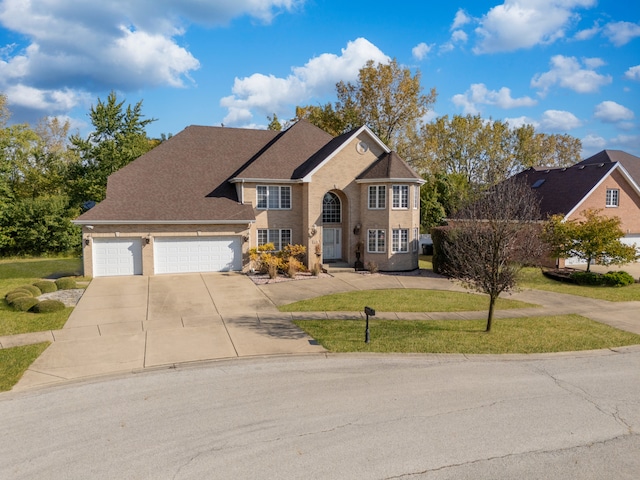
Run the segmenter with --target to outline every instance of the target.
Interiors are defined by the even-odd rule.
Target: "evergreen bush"
[[[32,284],[41,290],[40,291],[43,293],[49,293],[57,291],[58,289],[55,282],[46,280],[40,280],[42,281],[37,281]]]
[[[64,277],[56,280],[55,281],[58,290],[64,290],[73,289],[77,288],[77,284],[75,279],[70,277]]]
[[[33,296],[28,292],[24,290],[20,290],[22,291],[16,291],[13,293],[9,293],[5,298],[5,299],[10,306],[13,302],[13,301],[19,298],[33,298]]]
[[[570,275],[570,277],[573,281],[579,285],[589,285],[594,286],[599,285],[603,285],[604,281],[602,275],[592,272],[575,272]]]
[[[26,290],[30,292],[33,297],[36,297],[42,294],[41,290],[37,287],[33,285],[24,285],[17,288],[19,289]]]
[[[628,273],[624,271],[610,271],[602,276],[604,283],[609,286],[616,287],[628,286],[634,283],[634,278]]]
[[[60,311],[66,308],[65,304],[60,301],[56,300],[43,300],[33,306],[31,309],[34,313],[47,313]]]
[[[39,303],[38,299],[31,297],[21,297],[23,298],[18,298],[13,301],[11,305],[15,310],[26,312]]]

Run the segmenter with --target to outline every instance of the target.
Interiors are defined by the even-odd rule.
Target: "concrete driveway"
[[[292,323],[289,315],[280,314],[274,304],[253,283],[247,276],[236,273],[207,273],[145,277],[139,276],[94,278],[62,330],[44,333],[53,336],[53,343],[28,369],[14,390],[79,378],[191,362],[227,358],[281,354],[319,353],[325,350]]]

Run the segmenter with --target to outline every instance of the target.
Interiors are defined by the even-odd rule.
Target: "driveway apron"
[[[94,278],[62,330],[54,331],[54,342],[26,371],[14,390],[79,378],[184,363],[246,356],[299,353],[317,353],[325,350],[291,323],[291,315],[279,313],[276,307],[253,283],[247,276],[236,273],[207,273],[156,276],[102,277]]]

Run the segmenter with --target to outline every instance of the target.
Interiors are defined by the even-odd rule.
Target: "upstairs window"
[[[386,186],[382,185],[370,185],[368,191],[368,209],[386,209]]]
[[[618,207],[619,205],[619,189],[607,189],[606,192],[606,207]]]
[[[409,185],[392,185],[392,207],[395,209],[408,209],[409,201]]]
[[[257,192],[257,209],[291,209],[291,186],[264,186],[258,185],[256,190]]]

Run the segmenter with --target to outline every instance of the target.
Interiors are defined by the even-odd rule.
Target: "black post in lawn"
[[[364,312],[366,316],[366,322],[365,339],[365,343],[370,343],[369,319],[369,316],[375,316],[375,310],[369,307],[365,306],[364,311]]]

